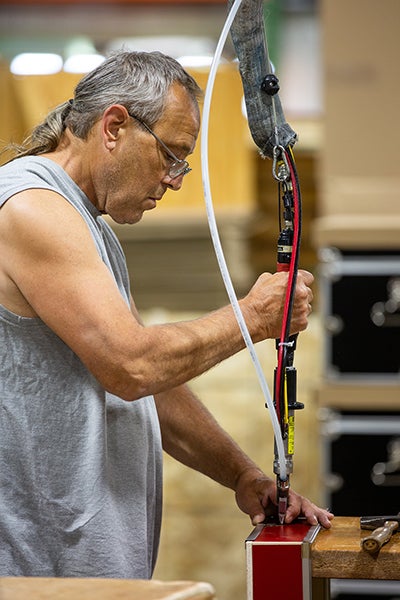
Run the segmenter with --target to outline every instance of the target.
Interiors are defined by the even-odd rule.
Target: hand
[[[245,319],[256,342],[268,338],[280,338],[288,279],[288,272],[278,272],[273,274],[269,273],[263,273],[245,298],[241,301]],[[305,329],[308,324],[308,317],[311,312],[311,304],[314,297],[310,288],[314,280],[313,274],[300,269],[298,272],[292,312],[290,333],[296,333]]]
[[[263,523],[266,517],[276,513],[277,503],[277,490],[274,481],[257,469],[249,469],[244,471],[238,479],[235,493],[238,506],[244,512],[249,515],[253,525],[257,525]],[[320,508],[307,499],[290,489],[285,523],[290,523],[299,516],[304,516],[310,525],[316,525],[317,523],[326,528],[330,528],[332,519],[334,515],[328,511]]]
[[[312,310],[313,293],[310,287],[314,280],[313,275],[307,271],[299,269],[296,282],[296,290],[292,312],[290,332],[292,334],[304,330],[308,324],[308,318]]]

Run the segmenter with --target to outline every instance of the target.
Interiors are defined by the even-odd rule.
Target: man
[[[145,211],[154,209],[168,188],[178,191],[189,168],[185,158],[193,151],[199,130],[198,86],[176,61],[157,53],[119,52],[79,82],[73,100],[58,107],[37,127],[18,157],[0,169],[0,317],[1,336],[0,503],[0,575],[151,578],[156,557],[161,516],[161,473],[162,447],[175,458],[234,490],[239,507],[259,524],[275,500],[275,485],[236,445],[189,390],[185,383],[243,348],[244,344],[231,307],[226,307],[191,322],[143,327],[129,293],[129,280],[121,248],[102,215],[107,214],[118,223],[137,223]],[[263,274],[240,304],[254,342],[279,336],[286,274]],[[312,274],[300,271],[293,312],[293,332],[306,328],[311,299]],[[310,522],[329,526],[332,515],[291,491],[287,522],[302,512]]]

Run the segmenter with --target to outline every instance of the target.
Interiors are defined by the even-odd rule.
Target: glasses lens
[[[171,178],[175,178],[181,176],[181,175],[185,175],[191,171],[191,170],[187,162],[188,161],[177,161],[173,163],[172,163],[169,169],[169,175]]]

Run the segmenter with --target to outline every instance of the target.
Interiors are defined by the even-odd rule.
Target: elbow
[[[152,385],[141,376],[119,369],[117,371],[104,373],[99,373],[95,374],[96,378],[106,391],[114,395],[127,402],[131,402],[152,394],[155,393]]]
[[[101,351],[80,356],[80,359],[91,373],[105,390],[127,402],[131,402],[166,390],[172,387],[171,380],[175,383],[175,373],[171,370],[155,366],[154,357],[143,351],[130,352],[130,347],[105,351],[107,345],[103,344]]]
[[[104,386],[106,390],[114,395],[127,402],[132,402],[140,399],[153,393],[149,388],[142,385],[137,382],[130,379],[129,381],[125,381],[121,380],[110,382]]]

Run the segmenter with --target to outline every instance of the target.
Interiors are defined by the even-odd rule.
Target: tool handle
[[[395,521],[386,521],[383,526],[377,528],[369,535],[361,540],[361,545],[362,549],[372,554],[373,554],[379,551],[383,544],[387,543],[390,539],[393,533],[398,527],[398,523]]]
[[[289,264],[285,263],[277,263],[277,272],[288,272],[289,270]]]

